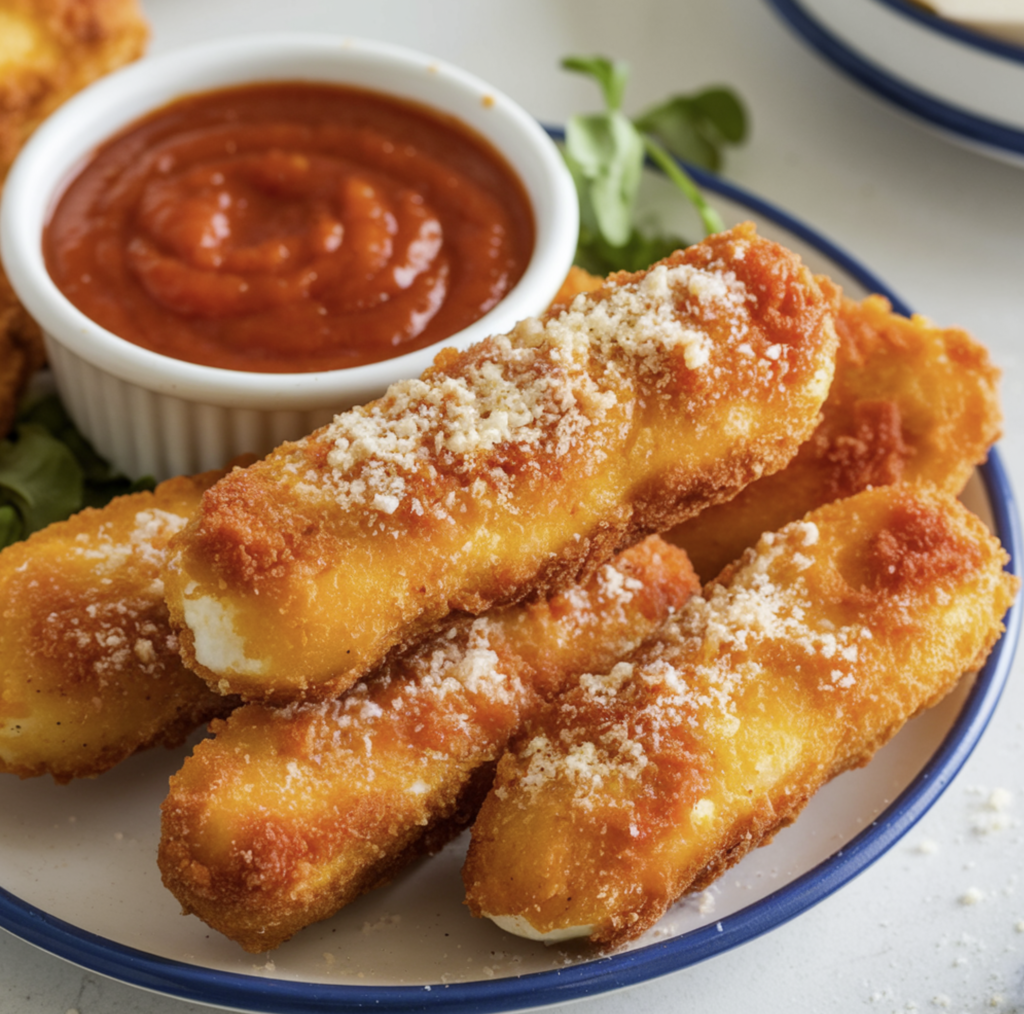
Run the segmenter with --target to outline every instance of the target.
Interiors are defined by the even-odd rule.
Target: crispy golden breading
[[[328,917],[363,892],[389,879],[411,859],[435,850],[469,824],[490,782],[494,763],[512,734],[539,703],[596,662],[606,665],[637,644],[700,588],[684,554],[653,536],[598,570],[591,582],[539,603],[496,610],[482,618],[460,618],[448,631],[404,658],[390,660],[380,671],[338,700],[277,710],[251,703],[214,725],[215,737],[201,743],[172,781],[165,805],[159,860],[165,883],[185,908],[251,951],[270,950],[310,923]]]
[[[41,368],[45,361],[45,351],[41,330],[18,301],[2,269],[0,269],[0,439],[5,438],[11,430],[21,398],[32,376]]]
[[[137,0],[0,0],[0,184],[21,147],[34,128],[70,96],[101,76],[142,55],[150,34]]]
[[[58,782],[99,774],[143,747],[159,744],[176,745],[204,721],[228,711],[233,702],[215,694],[180,662],[177,637],[169,627],[160,576],[168,538],[185,524],[204,491],[222,472],[164,482],[154,491],[120,496],[102,509],[87,509],[0,551],[0,770],[25,777],[49,773]]]
[[[566,277],[551,303],[552,309],[566,309],[576,296],[585,293],[597,291],[604,285],[605,279],[592,274],[577,266],[572,264]]]
[[[581,581],[614,552],[726,498],[757,476],[782,467],[812,430],[831,379],[836,341],[831,315],[838,297],[832,283],[814,278],[794,254],[760,237],[748,223],[677,254],[645,273],[613,276],[596,294],[578,297],[569,310],[519,324],[509,336],[492,337],[461,353],[443,350],[422,378],[394,384],[382,399],[338,416],[332,424],[227,477],[206,494],[199,515],[173,543],[166,578],[172,621],[181,629],[183,657],[221,690],[272,703],[332,697],[377,665],[388,650],[423,639],[454,609],[475,614]]]
[[[820,505],[867,488],[899,481],[923,481],[958,494],[1000,434],[1002,419],[997,390],[998,374],[985,349],[959,328],[939,329],[918,315],[909,319],[892,312],[889,302],[876,294],[859,303],[844,297],[835,321],[839,339],[835,376],[816,432],[784,470],[751,484],[728,503],[716,505],[675,529],[669,537],[687,549],[702,580],[709,580],[766,531],[773,531]]]
[[[36,126],[65,100],[97,78],[142,55],[149,31],[136,0],[0,0],[0,188],[17,153]],[[9,432],[19,400],[28,381],[46,360],[41,331],[21,305],[0,268],[0,440]]]
[[[611,947],[641,935],[683,893],[700,889],[794,818],[817,789],[837,774],[863,764],[912,716],[940,700],[966,672],[982,663],[998,636],[1019,582],[1003,570],[1006,554],[982,523],[949,494],[903,484],[869,491],[831,504],[771,535],[685,606],[678,619],[604,676],[586,676],[536,720],[499,764],[495,785],[480,811],[464,871],[470,909],[526,936],[578,935]]]

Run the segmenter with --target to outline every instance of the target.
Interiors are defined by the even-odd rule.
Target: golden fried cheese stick
[[[363,892],[386,881],[413,858],[436,850],[469,824],[490,783],[494,764],[511,735],[540,703],[598,660],[605,666],[638,643],[700,589],[684,553],[653,536],[601,567],[589,582],[542,602],[496,610],[481,618],[461,617],[441,636],[386,666],[338,700],[273,709],[250,703],[214,725],[215,736],[199,745],[172,782],[164,807],[159,862],[165,883],[185,908],[252,952],[273,949],[306,925],[328,917]]]
[[[205,496],[198,516],[175,540],[166,575],[168,601],[187,663],[222,691],[272,703],[334,696],[378,664],[388,650],[423,638],[454,609],[476,614],[582,580],[614,552],[732,495],[750,480],[784,465],[811,431],[831,379],[836,339],[831,314],[838,295],[831,283],[815,280],[795,255],[760,237],[748,223],[682,251],[644,273],[613,276],[598,293],[579,296],[568,310],[520,323],[509,335],[489,338],[465,351],[443,350],[422,378],[393,385],[382,399],[340,415],[328,426],[223,479]]]
[[[101,509],[87,509],[0,551],[0,770],[26,777],[49,773],[58,783],[101,773],[138,750],[155,744],[177,745],[197,726],[237,704],[211,692],[205,683],[184,667],[178,653],[178,639],[169,626],[160,574],[168,541],[197,507],[203,492],[222,472],[213,472],[197,477],[168,480],[152,491],[118,497]]]
[[[0,187],[19,150],[37,125],[63,102],[97,78],[142,55],[149,32],[136,0],[0,0]],[[0,268],[0,440],[10,431],[19,400],[30,378],[46,359],[41,330],[21,305]]]
[[[641,935],[683,893],[702,889],[741,857],[794,819],[814,792],[835,775],[865,763],[910,717],[940,700],[966,672],[981,664],[997,638],[1019,582],[1003,570],[1006,554],[980,521],[949,494],[900,484],[871,491],[825,506],[769,536],[685,606],[677,620],[605,675],[587,676],[539,717],[498,765],[497,777],[475,824],[464,873],[470,910],[516,933],[549,941],[578,935],[611,947]]]
[[[716,505],[674,529],[670,538],[687,549],[701,580],[709,580],[767,531],[773,531],[823,504],[870,487],[901,481],[924,481],[957,495],[1000,434],[1002,419],[997,390],[998,374],[985,349],[959,328],[940,329],[918,315],[908,319],[893,312],[888,300],[874,294],[859,302],[843,297],[835,320],[839,341],[834,379],[817,429],[784,470],[753,482],[728,503]]]
[[[142,55],[150,32],[137,0],[0,0],[0,182],[6,175],[9,166],[32,130],[65,100],[97,78]]]

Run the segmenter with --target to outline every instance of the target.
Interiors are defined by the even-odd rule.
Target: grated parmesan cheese
[[[732,271],[662,263],[635,282],[611,288],[600,301],[583,293],[557,317],[524,320],[509,334],[487,340],[486,354],[456,377],[437,371],[393,385],[381,400],[339,415],[321,436],[329,448],[325,478],[308,469],[306,482],[346,508],[364,504],[387,516],[404,505],[413,476],[435,479],[443,471],[470,471],[472,459],[498,450],[563,457],[615,410],[629,417],[640,383],[655,388],[664,383],[666,359],[679,357],[688,371],[709,369],[713,348],[709,333],[699,325],[703,313],[730,314],[732,344],[752,355],[746,325],[751,297]],[[499,466],[487,471],[487,481],[504,504],[509,502],[509,478]],[[455,505],[425,504],[419,498],[414,510],[444,517]],[[284,470],[301,474],[304,442],[299,441]],[[783,347],[774,345],[766,354],[770,365],[780,360]],[[601,448],[594,446],[595,464],[601,459]]]
[[[733,575],[729,585],[713,585],[705,596],[696,596],[659,632],[658,639],[605,674],[585,674],[557,712],[557,735],[545,724],[519,753],[524,772],[518,780],[524,806],[555,779],[572,787],[572,804],[584,810],[609,803],[607,785],[640,781],[653,756],[683,728],[711,728],[720,742],[735,736],[740,728],[736,704],[748,685],[764,676],[762,666],[750,657],[759,646],[771,643],[787,646],[792,655],[827,664],[823,691],[854,688],[860,643],[868,637],[867,628],[857,624],[836,628],[826,621],[817,629],[809,621],[814,606],[803,575],[813,561],[807,554],[820,542],[816,525],[799,521],[764,537]],[[764,777],[791,762],[791,745],[783,736],[775,742],[775,753],[762,757],[757,770]],[[691,819],[700,824],[715,812],[710,800],[701,798],[692,808]],[[786,568],[785,584],[775,573]],[[622,798],[638,796],[627,791]]]

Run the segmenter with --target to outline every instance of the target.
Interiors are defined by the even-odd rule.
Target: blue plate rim
[[[755,939],[810,909],[860,874],[902,838],[939,798],[967,760],[990,721],[1010,673],[1021,627],[1022,599],[1017,598],[1004,620],[1006,629],[977,678],[945,739],[916,778],[871,824],[830,857],[774,893],[716,922],[676,937],[562,969],[473,982],[406,986],[357,986],[300,982],[202,968],[116,943],[50,915],[0,887],[0,926],[32,945],[79,966],[139,988],[183,1000],[256,1014],[325,1014],[329,1012],[372,1010],[386,1014],[410,1014],[433,1007],[459,1014],[508,1014],[618,991],[689,967]],[[702,188],[728,198],[788,230],[835,262],[869,290],[886,296],[898,312],[908,314],[908,307],[871,272],[849,254],[788,213],[718,177],[689,166],[687,170]],[[1017,503],[997,448],[978,470],[993,511],[995,529],[1011,558],[1007,570],[1019,576],[1024,549]],[[561,129],[547,127],[552,137],[561,138]]]
[[[937,100],[928,94],[905,83],[853,51],[843,41],[823,27],[797,0],[765,0],[797,34],[830,63],[879,96],[933,126],[956,135],[979,146],[1009,153],[1017,157],[1024,156],[1024,132],[991,119],[978,116],[962,108]],[[904,14],[911,13],[895,0],[875,0]],[[1024,50],[1014,53],[1014,60],[1024,61]],[[951,35],[950,26],[944,26],[944,31]],[[967,31],[959,28],[961,34]]]

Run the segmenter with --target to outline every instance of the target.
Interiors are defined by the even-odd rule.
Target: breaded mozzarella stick
[[[251,703],[214,725],[216,736],[201,743],[172,781],[164,807],[159,861],[165,883],[184,907],[251,952],[273,949],[306,925],[328,917],[363,892],[387,880],[413,858],[435,850],[469,824],[490,782],[494,763],[524,718],[584,669],[610,663],[658,626],[699,588],[684,553],[653,536],[600,568],[587,586],[573,588],[549,600],[457,621],[446,634],[399,660],[394,659],[339,700],[274,709]]]
[[[999,373],[984,347],[959,328],[939,328],[920,316],[907,318],[893,312],[887,300],[875,294],[858,303],[844,296],[834,322],[839,338],[834,379],[817,428],[785,469],[751,483],[729,502],[713,506],[674,529],[670,538],[685,548],[703,581],[712,579],[765,532],[775,530],[823,504],[867,488],[902,481],[925,482],[958,495],[1001,432],[1002,418],[997,389]]]
[[[155,490],[118,497],[101,509],[87,509],[0,552],[0,770],[26,777],[50,773],[58,783],[101,773],[138,750],[156,744],[177,745],[199,725],[230,710],[239,701],[220,697],[180,662],[177,636],[169,624],[161,577],[167,543],[198,506],[202,493],[222,472],[169,480]]]
[[[185,660],[220,690],[273,704],[335,696],[381,662],[388,650],[423,639],[454,609],[475,614],[582,581],[616,551],[732,495],[753,478],[782,467],[810,433],[831,380],[836,339],[831,315],[838,295],[830,282],[816,280],[793,254],[759,236],[749,224],[711,238],[639,274],[614,276],[596,293],[580,295],[567,310],[523,322],[508,335],[487,339],[462,353],[445,349],[422,378],[393,385],[382,399],[338,416],[332,424],[221,481],[208,493],[194,522],[176,539],[166,578],[171,618],[180,627]]]
[[[890,486],[835,502],[769,536],[684,607],[678,619],[606,674],[587,676],[536,719],[499,763],[496,779],[474,826],[464,873],[470,910],[517,934],[547,941],[579,936],[612,947],[641,935],[682,894],[702,888],[796,817],[808,800],[828,779],[866,762],[910,717],[941,700],[964,673],[981,664],[997,638],[1019,582],[1003,570],[1006,554],[980,521],[949,495],[908,486]]]

